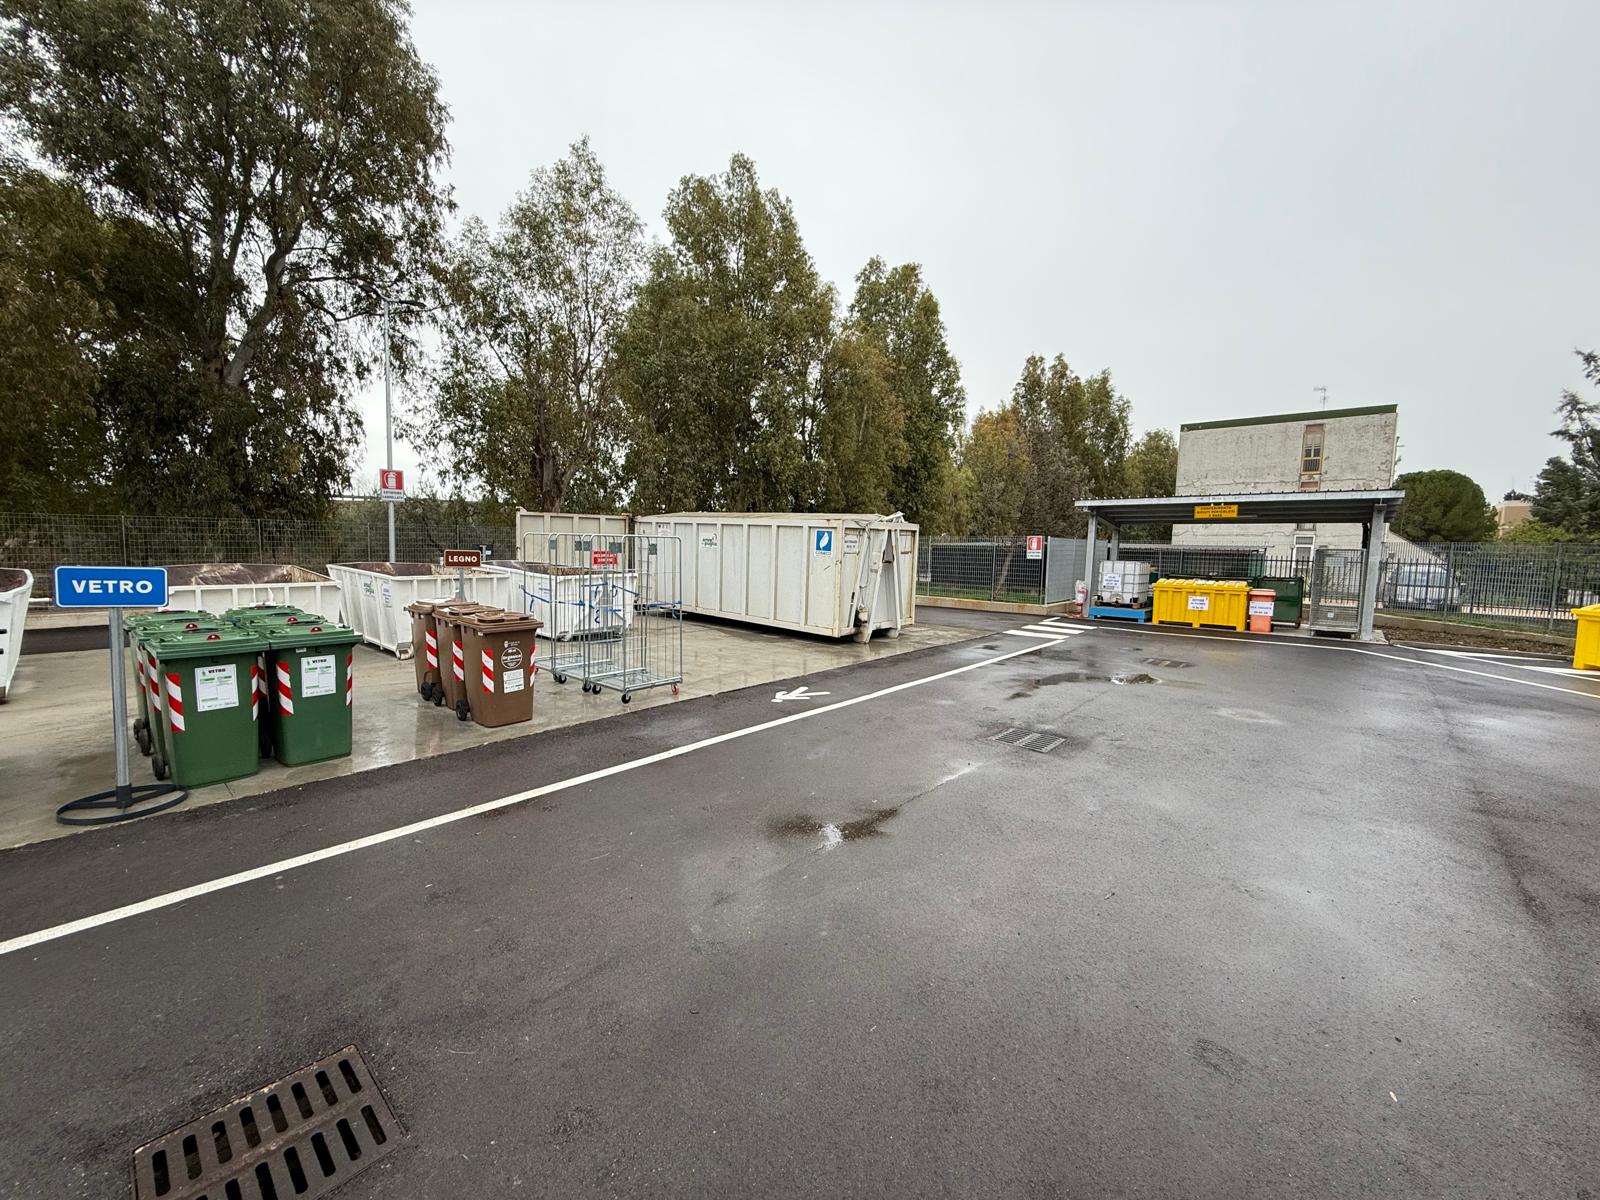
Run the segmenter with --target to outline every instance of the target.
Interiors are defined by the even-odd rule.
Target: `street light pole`
[[[393,470],[392,440],[392,422],[390,348],[390,306],[387,293],[383,299],[385,431],[385,459],[386,469]],[[396,562],[395,503],[391,498],[387,503],[388,561]]]

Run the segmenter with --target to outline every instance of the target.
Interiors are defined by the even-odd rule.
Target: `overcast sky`
[[[468,3],[463,0],[414,0],[418,52],[436,68],[452,115],[450,176],[462,214],[498,215],[529,174],[586,132],[617,186],[659,237],[665,195],[683,174],[721,171],[734,150],[752,156],[765,183],[792,198],[807,249],[847,302],[854,274],[871,255],[920,262],[940,302],[973,412],[1004,401],[1028,353],[1064,354],[1080,373],[1108,368],[1133,406],[1135,429],[1318,407],[1326,385],[1330,407],[1398,403],[1403,470],[1450,467],[1470,473],[1494,500],[1512,484],[1526,488],[1557,444],[1547,436],[1561,388],[1580,384],[1573,347],[1600,347],[1594,285],[1600,278],[1600,160],[1593,148],[1600,103],[1600,4],[1095,3],[747,4]],[[382,461],[382,396],[368,404],[369,465]]]

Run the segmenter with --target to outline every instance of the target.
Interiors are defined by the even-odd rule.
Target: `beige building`
[[[1180,426],[1176,492],[1184,496],[1386,489],[1393,484],[1397,454],[1397,405],[1381,405],[1191,423]],[[1358,525],[1236,525],[1220,522],[1174,525],[1172,543],[1179,546],[1264,547],[1268,555],[1310,562],[1317,547],[1360,548],[1362,532]],[[1387,541],[1401,547],[1409,545],[1391,534]]]
[[[1505,500],[1495,506],[1499,534],[1504,534],[1522,524],[1531,518],[1531,501],[1521,500]]]

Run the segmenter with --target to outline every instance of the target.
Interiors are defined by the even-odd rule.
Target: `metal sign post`
[[[475,569],[481,566],[483,556],[481,550],[448,549],[443,552],[442,563],[445,567],[456,567],[458,574],[458,585],[457,598],[466,599],[465,588],[466,569],[471,568]]]
[[[132,785],[129,770],[127,704],[123,648],[124,625],[121,612],[125,608],[161,608],[167,604],[167,580],[165,568],[61,566],[55,569],[55,604],[62,608],[108,608],[108,618],[115,764],[113,789],[69,801],[56,809],[57,821],[70,825],[92,825],[132,819],[171,808],[186,798],[186,792],[169,783]],[[78,815],[82,810],[113,809],[100,815]]]

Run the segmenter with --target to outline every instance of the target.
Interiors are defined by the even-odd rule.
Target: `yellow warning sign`
[[[1217,503],[1211,504],[1195,505],[1193,510],[1194,520],[1208,520],[1237,518],[1239,514],[1238,503]]]

